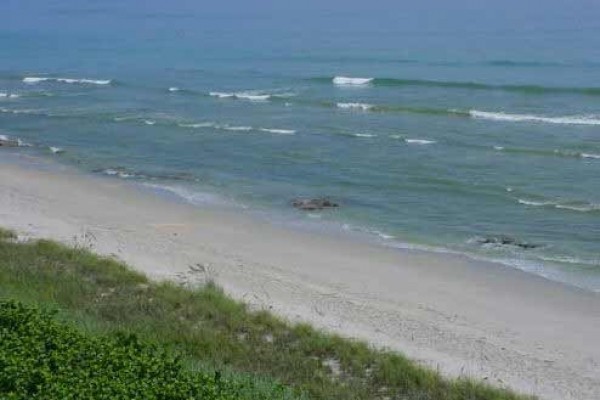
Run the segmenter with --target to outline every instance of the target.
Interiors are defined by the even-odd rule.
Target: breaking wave
[[[358,109],[363,111],[367,111],[373,109],[374,107],[373,105],[364,103],[338,103],[335,105],[339,108],[344,109]]]
[[[495,145],[493,149],[500,152],[507,153],[521,154],[541,156],[563,157],[567,158],[594,159],[600,159],[600,154],[583,152],[571,150],[559,149],[552,150],[546,149],[518,148],[512,147],[499,146]]]
[[[352,86],[371,85],[375,87],[409,87],[411,86],[422,87],[443,88],[473,90],[489,90],[514,92],[528,94],[569,93],[574,94],[600,96],[600,87],[568,87],[512,84],[492,84],[476,82],[460,81],[444,81],[421,79],[376,78],[355,78],[339,76],[333,77],[323,77],[311,78],[312,82],[327,83],[333,83],[337,85],[347,85]]]
[[[563,116],[555,117],[541,116],[529,114],[512,114],[500,112],[490,112],[475,110],[470,110],[469,115],[473,118],[497,121],[514,122],[531,122],[557,124],[576,125],[600,125],[600,119],[592,116]]]
[[[56,154],[60,154],[65,152],[65,150],[59,147],[51,146],[49,146],[48,149],[51,153]]]
[[[358,86],[367,85],[371,83],[374,79],[375,78],[365,78],[351,77],[341,76],[337,76],[332,79],[333,84],[341,86]]]
[[[533,207],[544,207],[560,209],[573,211],[580,212],[595,212],[600,211],[600,204],[594,203],[585,202],[577,201],[567,202],[545,201],[539,201],[535,200],[523,199],[520,198],[516,201],[521,205]]]
[[[32,147],[32,145],[24,141],[19,138],[6,135],[2,134],[0,134],[0,147]]]
[[[66,78],[44,77],[23,77],[23,82],[27,84],[35,84],[43,82],[54,82],[72,84],[81,84],[104,85],[110,85],[112,82],[112,80],[98,80],[78,78]]]
[[[9,99],[17,98],[22,97],[18,94],[9,92],[0,92],[0,98]]]
[[[293,135],[297,132],[295,130],[287,129],[273,129],[265,128],[261,128],[258,130],[265,132],[278,134],[287,135]]]
[[[435,143],[437,142],[433,140],[419,139],[407,139],[409,138],[403,140],[408,144],[426,145]]]
[[[275,99],[283,99],[295,96],[295,93],[283,92],[274,92],[270,93],[265,91],[252,91],[230,92],[223,92],[213,91],[209,92],[209,96],[214,97],[221,99],[227,99],[244,100],[256,102],[264,102]]]

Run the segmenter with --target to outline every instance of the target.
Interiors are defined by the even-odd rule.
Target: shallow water
[[[462,24],[464,16],[457,10],[445,21],[443,9],[431,16],[431,24],[417,24],[398,5],[386,4],[386,15],[352,5],[342,11],[310,4],[292,12],[284,6],[223,8],[179,0],[166,6],[151,2],[141,9],[127,2],[10,2],[0,7],[10,20],[0,28],[0,45],[4,52],[0,67],[0,134],[21,139],[23,147],[7,150],[43,154],[91,172],[158,185],[199,204],[218,199],[293,220],[371,234],[391,245],[453,250],[505,262],[520,268],[594,290],[600,290],[600,33],[597,23],[598,6],[580,10],[574,19],[538,16],[536,28],[514,17],[494,17],[484,13],[476,26]],[[289,200],[301,196],[329,196],[343,205],[338,211],[302,215],[289,208]],[[539,247],[527,249],[512,245],[482,245],[477,239],[490,235],[506,235]],[[445,22],[432,25],[437,17]]]

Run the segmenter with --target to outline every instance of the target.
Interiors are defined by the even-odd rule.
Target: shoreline
[[[103,255],[114,255],[153,279],[172,279],[192,285],[214,280],[232,296],[258,308],[266,308],[290,320],[308,322],[320,328],[396,350],[450,376],[466,375],[547,399],[583,399],[600,397],[600,347],[596,342],[600,334],[600,298],[598,294],[562,284],[500,264],[470,259],[465,255],[433,253],[419,250],[397,249],[344,237],[284,228],[239,212],[192,206],[141,190],[128,182],[85,175],[66,168],[61,172],[0,162],[0,225],[31,237],[55,239],[65,243],[89,247]]]
[[[483,251],[484,245],[479,249],[459,247],[436,242],[402,238],[389,231],[363,224],[355,224],[351,221],[329,218],[330,210],[319,210],[312,212],[299,211],[286,204],[285,209],[281,204],[277,207],[244,202],[225,193],[205,187],[191,187],[185,182],[163,180],[133,173],[121,176],[118,169],[109,168],[105,169],[84,170],[75,165],[45,154],[16,152],[7,154],[10,163],[27,168],[33,165],[44,170],[70,172],[94,179],[118,179],[151,196],[159,196],[169,201],[199,208],[204,208],[238,214],[288,230],[302,231],[311,234],[339,237],[401,251],[420,252],[442,256],[465,257],[472,261],[509,267],[559,283],[600,294],[600,278],[579,267],[575,268],[570,263],[585,263],[589,266],[596,266],[597,261],[575,259],[564,261],[551,255],[527,258],[525,254],[496,254]],[[465,241],[471,243],[490,238],[495,239],[495,235],[483,236],[476,235]],[[7,162],[0,159],[0,164]]]

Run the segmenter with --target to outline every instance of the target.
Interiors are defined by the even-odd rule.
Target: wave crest
[[[295,130],[287,129],[276,129],[264,128],[260,128],[260,131],[271,133],[286,135],[293,135],[297,132]]]
[[[512,114],[501,112],[490,112],[475,110],[470,110],[469,115],[473,118],[497,121],[514,122],[532,122],[556,124],[577,125],[600,125],[600,119],[590,116],[563,116],[555,117],[541,116],[529,114]]]
[[[44,77],[23,77],[23,82],[27,84],[35,84],[43,82],[54,82],[72,84],[82,84],[105,85],[110,85],[112,82],[112,80],[97,80],[81,78],[66,78]]]
[[[266,91],[248,91],[232,92],[228,92],[210,91],[209,96],[218,98],[223,99],[228,99],[245,100],[257,102],[264,102],[275,99],[283,99],[295,96],[295,93],[283,92],[279,92],[275,91],[270,93]]]
[[[405,141],[408,145],[409,144],[426,145],[435,143],[437,142],[433,140],[421,139],[405,139]]]
[[[593,212],[600,211],[600,204],[583,202],[579,201],[566,202],[544,201],[537,201],[525,199],[517,199],[518,203],[526,206],[537,207],[548,207],[579,212]]]
[[[498,84],[478,82],[460,81],[448,81],[421,79],[379,78],[356,78],[340,76],[334,77],[319,77],[311,78],[312,82],[325,83],[330,83],[333,79],[333,83],[337,85],[354,85],[358,86],[371,84],[377,87],[401,87],[410,86],[452,89],[477,90],[504,91],[535,95],[541,95],[551,93],[558,93],[575,94],[593,96],[600,96],[600,87],[574,87],[544,86],[532,84]]]
[[[6,98],[10,99],[22,97],[18,94],[9,92],[0,92],[0,98]]]
[[[349,85],[350,86],[356,86],[367,85],[371,83],[374,79],[375,78],[367,78],[351,77],[341,76],[337,76],[332,79],[333,83],[333,84],[343,86]]]
[[[335,105],[339,108],[344,109],[359,109],[363,111],[368,111],[374,108],[374,106],[370,104],[364,103],[338,103]]]

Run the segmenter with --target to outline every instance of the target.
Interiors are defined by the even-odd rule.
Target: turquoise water
[[[523,15],[513,17],[481,11],[441,10],[431,15],[416,7],[411,15],[392,3],[372,11],[352,4],[343,10],[309,5],[291,10],[281,5],[210,7],[202,2],[175,1],[166,6],[151,2],[141,8],[132,2],[8,1],[0,9],[9,19],[0,29],[0,135],[21,139],[23,147],[2,151],[34,153],[95,173],[165,188],[196,204],[221,201],[287,219],[363,233],[392,246],[456,251],[502,262],[555,279],[600,292],[600,43],[599,8],[590,2],[587,8],[570,7],[570,13],[535,14],[535,25]],[[343,205],[334,212],[303,214],[289,208],[291,198],[327,195]],[[527,249],[512,245],[481,244],[477,239],[491,235],[507,235],[539,247]],[[464,22],[481,12],[476,25]]]

